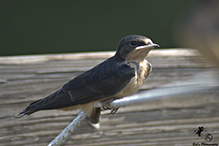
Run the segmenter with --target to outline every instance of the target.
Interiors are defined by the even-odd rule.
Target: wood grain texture
[[[69,80],[99,63],[113,54],[112,52],[93,53],[45,55],[12,57],[0,57],[0,145],[5,146],[13,145],[22,146],[45,146],[57,136],[69,123],[76,116],[79,111],[66,112],[54,110],[38,112],[32,115],[17,119],[13,117],[21,111],[31,102],[44,97],[49,94],[54,90],[60,87]],[[131,107],[120,108],[118,113],[114,115],[109,115],[110,110],[102,112],[101,121],[101,126],[99,130],[95,130],[84,121],[68,141],[65,145],[74,145],[99,146],[104,145],[109,146],[116,145],[120,146],[125,145],[131,146],[142,145],[164,145],[168,146],[173,145],[182,146],[187,145],[191,146],[194,142],[206,142],[192,132],[200,126],[204,126],[214,137],[213,143],[219,143],[219,121],[218,102],[214,104],[183,108],[166,108],[148,109],[142,105]],[[170,84],[180,80],[189,79],[197,73],[215,69],[210,65],[206,59],[193,50],[180,49],[178,50],[160,50],[152,51],[147,59],[153,65],[153,69],[146,82],[143,86],[141,90],[146,90]]]

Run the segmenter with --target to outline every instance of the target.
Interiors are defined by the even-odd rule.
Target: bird
[[[29,115],[41,110],[50,110],[54,109],[67,111],[71,110],[80,109],[90,116],[94,111],[96,102],[101,102],[109,99],[116,98],[122,98],[129,95],[133,94],[138,91],[141,86],[143,85],[152,69],[152,65],[145,59],[149,52],[154,48],[160,46],[152,42],[152,40],[147,37],[140,35],[129,35],[123,38],[122,38],[117,47],[117,50],[114,56],[111,57],[87,71],[79,75],[65,84],[60,88],[44,98],[38,100],[33,102],[17,115],[17,117],[22,117],[26,115]]]

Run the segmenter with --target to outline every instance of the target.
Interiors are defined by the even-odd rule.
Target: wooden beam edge
[[[83,53],[76,53],[58,54],[54,54],[36,55],[30,55],[18,56],[14,56],[0,57],[0,64],[22,64],[29,63],[42,62],[54,60],[71,60],[90,59],[105,59],[110,57],[114,55],[116,53],[111,51],[112,52],[101,52]],[[174,57],[181,56],[200,56],[200,54],[197,50],[193,49],[164,49],[160,50],[153,50],[150,52],[148,57],[171,57],[176,56]]]

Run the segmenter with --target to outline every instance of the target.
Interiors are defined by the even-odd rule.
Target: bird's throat
[[[125,60],[128,61],[133,61],[139,63],[143,61],[146,57],[151,49],[147,48],[148,49],[141,49],[135,50],[128,54],[128,55]]]

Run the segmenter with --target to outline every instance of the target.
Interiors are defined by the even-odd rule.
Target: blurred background
[[[185,47],[182,42],[181,44],[176,41],[175,26],[185,12],[203,3],[201,0],[171,0],[159,1],[143,0],[133,1],[129,0],[111,1],[90,1],[86,0],[82,1],[73,1],[69,0],[61,1],[56,0],[38,1],[20,1],[0,0],[0,17],[1,21],[0,26],[1,30],[0,31],[0,56],[21,55],[37,54],[60,53],[88,52],[97,51],[115,51],[117,44],[122,37],[132,34],[140,34],[150,37],[154,42],[159,44],[162,48]]]
[[[112,141],[121,145],[134,145],[147,142],[148,145],[171,145],[178,144],[191,146],[193,142],[204,141],[193,133],[195,129],[203,125],[214,137],[214,142],[219,142],[219,73],[218,69],[219,65],[219,0],[164,0],[160,1],[144,0],[94,1],[85,0],[81,1],[66,0],[22,1],[0,0],[0,56],[43,54],[109,51],[115,51],[118,43],[122,37],[132,34],[138,34],[148,36],[164,50],[156,51],[158,55],[148,56],[147,60],[153,64],[153,71],[144,85],[141,89],[146,91],[150,96],[149,100],[162,90],[162,101],[158,100],[154,104],[146,103],[140,106],[121,108],[119,112],[113,116],[106,114],[102,115],[101,131],[95,131],[84,122],[73,137],[68,141],[68,145],[96,145],[105,145],[112,145]],[[15,115],[30,103],[41,98],[55,90],[74,77],[104,60],[102,59],[74,59],[52,58],[59,55],[52,55],[46,59],[39,60],[34,57],[0,57],[0,130],[0,145],[19,145],[44,146],[50,141],[64,128],[77,112],[48,111],[40,112],[24,118],[14,119]],[[189,48],[197,49],[203,53],[204,57]],[[32,58],[32,62],[24,61]],[[180,52],[180,48],[187,48]],[[179,94],[175,97],[176,90]],[[163,48],[174,48],[169,50]],[[214,64],[210,63],[210,58]],[[169,53],[172,49],[173,54]]]

